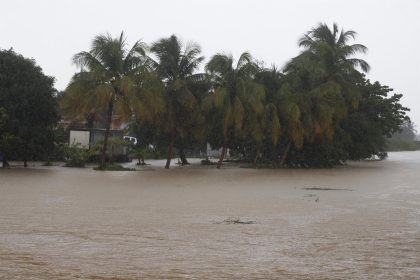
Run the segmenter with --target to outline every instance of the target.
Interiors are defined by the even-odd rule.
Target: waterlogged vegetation
[[[372,82],[364,76],[370,69],[369,63],[359,57],[368,51],[366,46],[355,42],[357,32],[341,29],[336,25],[320,24],[304,34],[298,42],[301,53],[289,61],[282,69],[270,68],[246,51],[236,58],[226,52],[216,53],[206,61],[198,44],[193,42],[184,43],[174,35],[149,44],[139,40],[129,47],[123,32],[117,39],[107,34],[94,37],[90,50],[75,53],[73,60],[81,71],[75,74],[64,92],[57,95],[52,86],[52,78],[44,76],[34,62],[9,51],[2,51],[0,58],[1,77],[0,82],[0,147],[5,165],[8,159],[43,159],[54,150],[59,138],[54,132],[60,111],[62,117],[89,122],[97,120],[104,124],[105,136],[99,150],[99,170],[107,170],[113,163],[109,150],[113,143],[109,138],[112,121],[115,117],[128,124],[127,130],[141,139],[131,154],[142,164],[151,147],[158,154],[167,158],[165,167],[169,169],[173,156],[179,157],[181,165],[188,164],[185,151],[210,146],[221,151],[218,161],[203,160],[203,164],[222,166],[228,150],[236,158],[253,166],[288,167],[330,167],[351,160],[363,159],[385,154],[389,138],[410,122],[406,114],[410,110],[399,103],[402,95],[394,93],[391,88],[378,82]],[[12,71],[13,59],[28,64],[25,69],[38,75],[2,75]],[[75,150],[68,150],[75,165],[84,166],[85,157]],[[41,84],[30,79],[44,82],[44,89],[16,87],[24,81],[32,87]],[[32,109],[36,108],[29,119],[26,106],[28,98],[33,98]],[[47,102],[38,105],[37,94],[46,98]]]

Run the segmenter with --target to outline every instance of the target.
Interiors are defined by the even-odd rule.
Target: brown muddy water
[[[264,279],[420,279],[420,152],[391,153],[389,160],[354,163],[334,169],[300,170],[258,170],[230,167],[218,170],[212,167],[178,167],[168,170],[156,166],[150,171],[126,172],[100,172],[89,169],[75,169],[58,167],[0,170],[0,279]]]

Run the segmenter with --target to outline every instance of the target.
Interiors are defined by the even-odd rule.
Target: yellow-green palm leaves
[[[62,103],[62,107],[71,117],[94,112],[100,114],[106,112],[105,126],[106,130],[101,160],[101,167],[105,168],[105,156],[107,148],[107,143],[112,117],[116,112],[122,118],[130,119],[133,112],[133,109],[131,105],[136,103],[136,89],[138,85],[135,81],[146,66],[148,61],[145,55],[145,45],[139,40],[128,50],[123,32],[118,38],[112,38],[109,34],[96,36],[92,42],[91,50],[78,53],[73,57],[73,62],[77,65],[81,67],[81,72],[74,75],[74,76],[67,88]]]
[[[290,137],[298,148],[306,140],[310,143],[316,140],[322,141],[326,140],[331,141],[334,135],[335,127],[349,112],[357,107],[361,96],[354,82],[362,75],[357,71],[357,67],[366,72],[370,70],[367,62],[353,56],[359,53],[365,53],[368,49],[360,44],[349,44],[350,40],[355,38],[356,32],[339,30],[335,23],[331,30],[325,23],[320,25],[303,35],[299,42],[299,46],[304,48],[303,52],[288,63],[284,69],[287,76],[283,92],[284,96],[292,95],[295,100],[300,112],[299,125],[295,125]],[[285,95],[285,91],[291,91]]]
[[[320,24],[302,36],[298,42],[299,46],[305,48],[301,55],[297,57],[299,59],[316,61],[319,69],[320,67],[328,75],[339,75],[346,72],[348,74],[354,71],[355,67],[359,67],[364,72],[368,72],[370,68],[369,64],[362,59],[352,57],[358,53],[367,53],[367,48],[361,44],[349,44],[350,40],[355,38],[357,34],[356,32],[351,30],[347,31],[343,30],[339,30],[338,26],[334,22],[332,30],[325,24]],[[292,66],[296,62],[296,58],[290,62],[288,66]]]
[[[265,93],[263,87],[254,82],[254,77],[259,69],[249,53],[245,52],[239,58],[235,65],[233,56],[222,54],[217,54],[212,57],[206,66],[206,70],[211,76],[214,86],[214,91],[212,95],[214,105],[221,114],[221,126],[223,137],[223,145],[222,154],[219,161],[218,167],[221,166],[226,150],[228,143],[233,140],[229,138],[232,130],[237,139],[243,138],[245,133],[244,128],[244,121],[254,122],[252,134],[256,141],[262,138],[262,132],[259,132],[260,127],[257,123],[258,115],[262,115],[264,111],[264,107],[263,102]]]
[[[189,135],[189,129],[193,124],[194,119],[191,118],[197,104],[197,100],[192,91],[192,86],[198,81],[204,80],[204,74],[197,74],[196,72],[204,57],[200,55],[201,51],[200,47],[194,43],[190,43],[184,46],[176,36],[172,35],[171,37],[161,39],[152,44],[151,51],[155,58],[151,64],[157,76],[160,80],[162,84],[162,96],[166,106],[165,113],[162,117],[160,125],[167,136],[169,142],[167,162],[165,167],[169,168],[172,155],[172,150],[176,140],[180,143],[178,149],[182,149],[183,143]]]

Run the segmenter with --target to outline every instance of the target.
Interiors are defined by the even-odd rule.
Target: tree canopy
[[[392,89],[377,82],[372,82],[365,77],[371,66],[359,56],[367,52],[367,47],[355,42],[357,33],[351,30],[340,29],[337,24],[320,24],[304,34],[297,43],[302,52],[292,59],[281,69],[265,67],[263,62],[254,59],[250,53],[244,52],[236,59],[227,53],[218,53],[212,56],[204,66],[205,73],[200,73],[200,67],[205,60],[197,43],[184,43],[175,35],[157,40],[148,47],[140,41],[136,42],[131,49],[127,49],[123,32],[118,39],[105,34],[95,37],[90,51],[76,54],[73,60],[83,68],[73,78],[65,92],[62,102],[63,113],[68,116],[94,119],[105,115],[105,127],[108,131],[110,122],[114,115],[123,116],[140,140],[142,147],[152,145],[166,155],[168,168],[174,153],[178,152],[182,164],[187,164],[185,150],[210,144],[212,148],[221,150],[217,167],[221,167],[228,149],[232,155],[254,164],[296,167],[330,166],[385,153],[387,139],[409,121],[406,113],[410,110],[400,104],[402,95],[393,93]],[[106,148],[106,140],[103,149],[102,165]]]
[[[45,75],[40,67],[36,65],[34,60],[25,58],[11,50],[0,50],[0,149],[4,158],[4,162],[3,166],[7,165],[6,159],[20,159],[26,161],[34,159],[45,159],[45,155],[49,153],[53,147],[54,136],[53,135],[53,130],[59,119],[59,113],[54,86],[54,78]]]

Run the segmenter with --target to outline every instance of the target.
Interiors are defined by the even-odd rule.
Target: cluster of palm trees
[[[358,85],[363,77],[362,72],[369,71],[369,65],[364,60],[353,57],[358,53],[366,53],[366,47],[359,44],[350,44],[350,40],[355,38],[356,32],[339,30],[335,23],[331,29],[324,23],[304,34],[298,43],[303,49],[300,55],[290,60],[281,72],[275,68],[267,69],[246,52],[236,60],[230,55],[220,53],[213,55],[205,65],[205,73],[198,72],[204,60],[199,45],[192,43],[184,44],[174,35],[159,40],[148,46],[139,40],[129,49],[123,33],[117,39],[108,35],[99,35],[93,40],[91,50],[74,55],[74,63],[80,66],[81,71],[74,75],[66,90],[61,104],[65,115],[73,117],[84,117],[99,113],[106,114],[106,131],[101,156],[100,167],[105,168],[109,131],[113,116],[117,115],[127,121],[153,126],[157,135],[167,144],[167,160],[165,168],[169,168],[175,147],[179,151],[181,159],[185,161],[184,149],[193,143],[208,143],[223,150],[217,167],[221,166],[228,148],[235,149],[251,157],[255,165],[259,158],[264,157],[283,165],[291,148],[300,149],[306,144],[327,142],[332,140],[341,121],[352,111],[357,110],[361,97]]]

